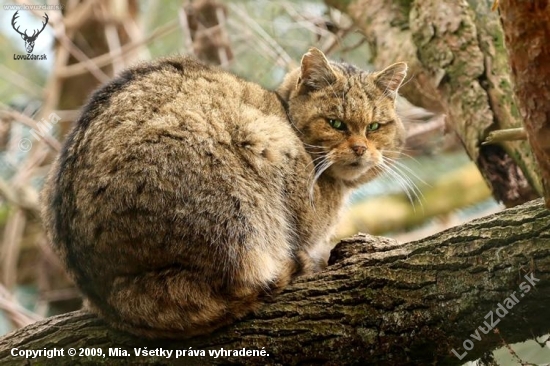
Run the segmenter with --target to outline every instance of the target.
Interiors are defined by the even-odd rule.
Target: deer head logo
[[[47,24],[49,19],[47,14],[44,15],[45,21],[42,27],[39,31],[35,29],[30,37],[27,33],[26,34],[27,30],[23,33],[19,31],[19,25],[16,29],[16,23],[15,25],[16,20],[19,16],[17,10],[13,16],[11,21],[12,26],[17,33],[19,33],[25,42],[25,47],[28,54],[32,53],[34,47],[35,41],[39,34],[43,31]]]

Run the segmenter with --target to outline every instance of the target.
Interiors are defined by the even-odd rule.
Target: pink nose
[[[364,144],[355,144],[351,146],[351,147],[357,156],[362,156],[365,152],[367,148],[366,147]]]

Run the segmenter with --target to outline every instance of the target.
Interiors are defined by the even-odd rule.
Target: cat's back
[[[86,139],[84,135],[89,135],[96,143],[103,142],[101,136],[111,137],[136,131],[141,135],[150,131],[154,135],[156,129],[171,124],[170,119],[179,118],[178,126],[185,130],[201,133],[206,126],[199,126],[202,120],[215,131],[231,132],[237,125],[248,123],[246,116],[239,120],[239,115],[251,112],[256,112],[255,116],[248,119],[259,118],[263,115],[284,116],[282,108],[274,94],[254,83],[248,82],[219,68],[206,65],[192,58],[183,56],[161,59],[151,63],[145,63],[127,70],[112,81],[95,92],[85,107],[73,133],[69,138],[69,144],[73,140]]]

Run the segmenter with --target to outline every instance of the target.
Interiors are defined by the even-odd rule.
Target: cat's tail
[[[206,283],[199,274],[179,268],[170,268],[160,271],[150,272],[138,276],[120,277],[114,281],[106,303],[95,303],[90,296],[87,300],[87,306],[90,311],[97,313],[115,328],[141,337],[154,338],[187,338],[210,333],[216,329],[225,326],[246,315],[257,310],[263,302],[288,284],[292,275],[289,271],[288,276],[283,276],[269,289],[259,287],[235,286],[224,288],[219,284]]]

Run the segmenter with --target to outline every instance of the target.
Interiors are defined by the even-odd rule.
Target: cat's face
[[[404,63],[397,63],[378,73],[368,73],[347,64],[329,63],[321,52],[312,48],[303,58],[295,93],[291,97],[289,105],[291,117],[307,150],[314,160],[316,178],[323,174],[352,183],[362,183],[371,179],[386,168],[398,155],[404,143],[405,135],[404,128],[395,110],[395,95],[405,76],[407,67]]]

